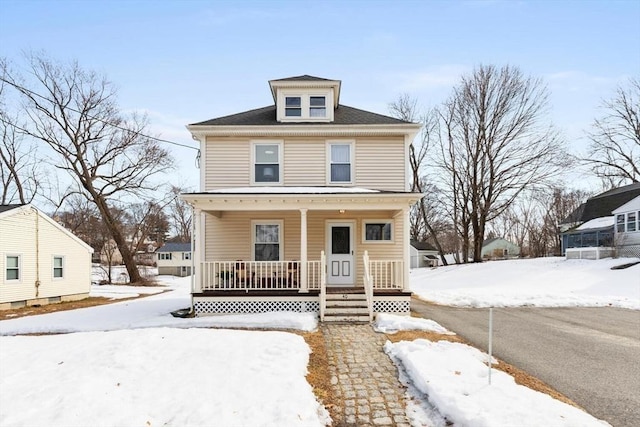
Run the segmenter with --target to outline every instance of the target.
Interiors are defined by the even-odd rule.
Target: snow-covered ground
[[[318,402],[305,378],[310,349],[301,337],[291,333],[271,331],[211,330],[206,327],[269,328],[311,330],[318,328],[314,314],[274,313],[180,319],[172,317],[169,312],[190,306],[190,279],[161,276],[158,280],[166,286],[152,288],[95,286],[91,295],[101,294],[114,298],[139,294],[148,289],[166,292],[107,305],[0,321],[0,426],[66,425],[189,426],[227,425],[232,426],[321,426],[331,422],[326,411]],[[400,367],[400,376],[414,393],[406,411],[415,426],[445,426],[444,416],[458,425],[601,426],[601,422],[572,407],[515,384],[506,374],[493,370],[491,387],[488,382],[487,356],[465,345],[419,340],[386,345],[385,350]],[[552,259],[504,261],[433,269],[412,270],[412,289],[424,298],[447,304],[475,306],[539,305],[544,306],[614,306],[640,309],[640,266],[614,271],[609,267],[631,260],[571,261]],[[376,322],[376,330],[391,332],[406,329],[417,329],[448,333],[440,324],[427,320],[382,314]],[[66,335],[12,336],[18,333],[67,333]]]
[[[609,306],[640,310],[640,264],[625,269],[611,270],[612,266],[638,261],[638,258],[590,260],[567,260],[558,257],[546,258],[493,261],[476,264],[456,265],[431,269],[425,268],[411,270],[411,290],[422,299],[445,305],[469,307],[498,307],[521,306],[556,307],[594,307]]]

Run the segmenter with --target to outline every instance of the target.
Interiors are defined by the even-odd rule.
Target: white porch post
[[[300,208],[301,217],[300,234],[300,256],[301,260],[300,269],[300,286],[299,293],[308,293],[307,270],[307,256],[308,258],[307,249],[307,208]]]
[[[403,261],[403,291],[407,292],[410,291],[409,283],[410,251],[410,209],[408,206],[403,208],[402,212],[403,228]]]
[[[194,282],[192,288],[192,293],[200,293],[202,290],[202,261],[204,258],[203,253],[204,243],[203,228],[201,222],[202,210],[194,207],[193,212],[193,219],[192,217],[193,225],[192,248],[193,262],[195,267],[194,276]]]

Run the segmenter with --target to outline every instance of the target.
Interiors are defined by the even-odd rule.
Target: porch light
[[[340,209],[339,212],[340,214],[344,214],[345,212],[345,210],[344,209]]]

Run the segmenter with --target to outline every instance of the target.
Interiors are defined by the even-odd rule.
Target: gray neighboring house
[[[437,249],[427,242],[419,242],[412,239],[410,250],[410,258],[411,256],[410,268],[435,267],[439,266],[439,255]]]
[[[614,240],[618,255],[622,257],[640,257],[640,195],[625,204],[612,211],[615,219]]]
[[[616,220],[624,214],[625,224],[629,218],[628,213],[633,219],[633,208],[630,206],[630,212],[618,210],[640,195],[640,183],[636,182],[631,184],[604,192],[590,198],[559,224],[562,240],[562,254],[570,258],[580,258],[597,259],[610,256],[614,253],[614,248],[620,244],[620,238],[614,235],[614,211],[617,216]],[[632,243],[627,236],[627,244]]]
[[[172,275],[182,277],[191,275],[192,263],[192,252],[190,243],[166,243],[156,251],[156,259],[159,275]]]
[[[494,238],[484,240],[481,254],[483,259],[500,259],[520,256],[520,247],[503,238]]]

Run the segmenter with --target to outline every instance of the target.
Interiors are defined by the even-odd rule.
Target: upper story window
[[[616,217],[616,231],[619,232],[625,232],[625,215],[623,214],[618,214]]]
[[[287,96],[285,99],[285,117],[302,117],[302,108],[301,97],[297,96],[295,97],[291,97]]]
[[[160,252],[162,253],[158,253],[158,256],[159,260],[172,260],[172,253],[168,252],[163,252],[165,253]]]
[[[352,176],[352,143],[329,143],[329,169],[330,183],[338,184],[343,183],[350,183],[353,181]]]
[[[182,255],[182,259],[185,260],[191,260],[192,256],[191,258],[191,252],[183,252]]]
[[[254,183],[281,183],[281,143],[254,143],[254,179]]]
[[[326,98],[323,96],[310,96],[310,117],[322,117],[322,118],[326,117]]]
[[[627,226],[626,231],[628,232],[632,232],[637,231],[636,221],[637,217],[636,212],[631,212],[627,214]]]

